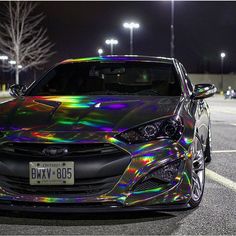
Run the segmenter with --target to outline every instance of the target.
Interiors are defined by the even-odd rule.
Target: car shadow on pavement
[[[114,225],[118,225],[127,224],[148,222],[157,221],[170,221],[174,224],[178,224],[182,219],[186,217],[194,211],[192,210],[184,210],[186,211],[170,212],[153,212],[155,211],[147,212],[135,212],[113,213],[90,213],[76,214],[72,214],[64,213],[66,214],[38,213],[30,213],[8,212],[0,212],[0,228],[2,224],[3,225],[27,225],[32,226],[36,225],[49,226],[91,226]]]

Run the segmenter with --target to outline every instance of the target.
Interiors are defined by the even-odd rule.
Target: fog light
[[[145,181],[151,179],[158,179],[165,182],[169,182],[175,179],[179,172],[182,166],[182,160],[178,160],[170,163],[164,166],[153,171],[145,177],[143,181]]]

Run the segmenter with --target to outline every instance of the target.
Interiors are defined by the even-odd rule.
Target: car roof
[[[74,63],[85,62],[90,62],[94,61],[101,62],[106,62],[104,61],[110,62],[114,61],[115,62],[129,61],[147,62],[158,62],[172,64],[175,59],[173,58],[161,57],[149,56],[131,55],[104,55],[106,56],[88,57],[82,58],[68,59],[61,62],[60,64]]]

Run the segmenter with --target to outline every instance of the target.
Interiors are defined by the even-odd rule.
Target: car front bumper
[[[105,212],[155,210],[175,210],[188,208],[188,202],[191,196],[191,177],[192,155],[190,145],[186,146],[186,139],[179,140],[179,142],[175,143],[169,140],[161,140],[157,142],[152,142],[141,145],[127,145],[113,138],[107,137],[106,141],[114,145],[130,154],[131,160],[120,179],[110,191],[100,195],[93,195],[88,197],[71,195],[31,194],[27,194],[8,191],[0,186],[0,209],[5,210],[39,211],[56,212]],[[183,168],[173,181],[158,187],[141,191],[135,191],[134,186],[149,173],[154,170],[179,159],[184,163]]]
[[[185,210],[189,209],[189,207],[188,203],[182,204],[172,204],[148,206],[140,206],[126,207],[114,205],[105,205],[97,206],[89,205],[83,206],[79,204],[74,205],[66,204],[44,204],[30,203],[20,202],[12,201],[14,202],[8,201],[0,201],[0,210],[3,211],[8,211],[31,212],[36,212],[59,213],[104,213],[121,212],[125,212],[148,211],[172,211]]]

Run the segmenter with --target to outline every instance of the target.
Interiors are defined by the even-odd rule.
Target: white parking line
[[[216,151],[212,151],[212,153],[236,153],[236,150],[214,150]]]
[[[233,181],[220,175],[213,171],[208,169],[206,169],[206,176],[215,181],[232,190],[236,192],[236,183]]]
[[[234,110],[230,109],[226,109],[222,110],[214,108],[211,108],[210,111],[221,113],[235,114],[236,114],[236,112]]]

